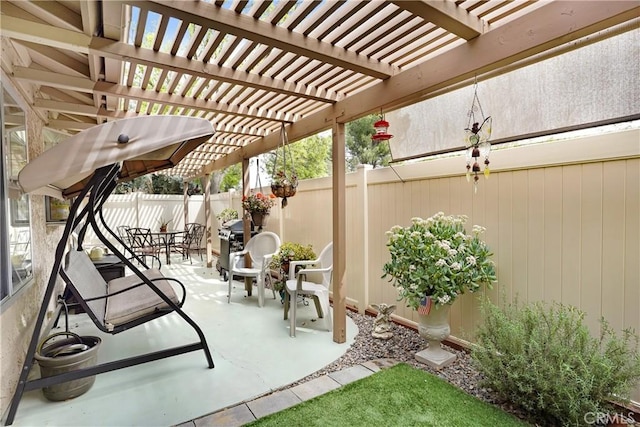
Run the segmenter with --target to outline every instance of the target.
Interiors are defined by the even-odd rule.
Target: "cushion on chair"
[[[110,325],[117,326],[126,323],[148,314],[152,314],[157,309],[168,308],[168,304],[147,285],[142,283],[142,285],[108,298],[107,303],[105,317],[105,324],[108,328]],[[107,285],[109,294],[125,289],[141,282],[141,279],[135,275],[123,277],[111,280]],[[157,280],[152,283],[159,288],[169,299],[179,305],[179,300],[174,290],[169,281],[165,280]],[[144,272],[145,276],[150,279],[155,279],[164,277],[162,273],[155,267]]]

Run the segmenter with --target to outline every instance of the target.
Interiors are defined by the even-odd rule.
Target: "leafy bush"
[[[275,282],[274,285],[275,290],[280,290],[284,289],[284,283],[287,279],[289,275],[288,273],[289,263],[293,261],[312,260],[316,259],[316,255],[311,245],[304,245],[292,242],[284,242],[280,247],[278,252],[273,257],[269,268],[280,270],[281,275],[281,279]]]
[[[411,226],[405,227],[395,225],[386,233],[389,238],[387,245],[391,258],[383,267],[383,278],[389,276],[392,284],[398,290],[398,300],[404,299],[407,306],[416,310],[425,296],[431,297],[436,305],[453,304],[457,297],[467,291],[476,292],[485,284],[490,290],[496,278],[494,264],[490,258],[492,254],[481,237],[485,228],[474,224],[471,235],[466,233],[465,226],[467,219],[466,215],[446,215],[442,212],[438,212],[426,220],[418,217],[411,218]]]
[[[609,400],[623,400],[628,397],[630,389],[640,378],[640,357],[638,353],[638,337],[632,330],[626,330],[618,337],[605,320],[601,319],[601,330],[599,339],[592,337],[583,322],[585,314],[575,308],[557,303],[547,306],[540,303],[534,303],[520,307],[516,304],[505,304],[504,310],[486,300],[481,307],[486,320],[478,329],[477,346],[472,353],[473,359],[485,379],[484,384],[494,390],[501,397],[517,405],[527,412],[534,421],[547,425],[586,425],[585,415],[589,412],[605,412],[610,409]]]
[[[225,208],[215,217],[223,224],[233,219],[238,219],[239,217],[238,213],[235,209],[229,208]]]

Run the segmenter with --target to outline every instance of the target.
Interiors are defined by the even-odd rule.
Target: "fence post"
[[[353,202],[354,211],[352,219],[357,218],[359,220],[352,220],[351,225],[356,228],[352,234],[355,238],[353,242],[352,250],[348,251],[349,259],[348,264],[348,268],[353,270],[349,275],[351,279],[350,283],[360,286],[351,288],[353,297],[357,300],[357,306],[358,312],[363,313],[369,304],[369,244],[368,235],[369,231],[368,202],[368,193],[367,172],[372,169],[372,165],[358,165],[354,175],[355,185],[354,204]]]
[[[183,181],[183,209],[184,223],[186,228],[186,224],[190,222],[189,219],[189,201],[188,186],[189,182],[187,181]]]

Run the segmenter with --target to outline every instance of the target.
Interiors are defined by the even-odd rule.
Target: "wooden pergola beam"
[[[390,65],[371,60],[366,57],[346,50],[273,25],[269,23],[260,21],[247,16],[230,11],[205,2],[187,2],[179,0],[167,0],[169,1],[131,2],[131,4],[162,14],[168,14],[174,16],[181,16],[189,22],[196,23],[206,28],[214,28],[219,31],[291,52],[325,63],[331,64],[380,79],[386,79],[399,71]]]
[[[595,2],[581,1],[566,2],[551,2],[503,26],[482,34],[470,42],[452,49],[434,58],[299,120],[287,127],[287,134],[291,143],[330,128],[335,117],[340,117],[340,121],[348,122],[381,109],[390,110],[416,102],[432,93],[483,73],[498,69],[526,58],[637,17],[640,12],[637,3],[624,1]],[[223,168],[276,148],[279,143],[278,135],[271,134],[264,137],[216,161],[201,170],[199,174]]]
[[[415,15],[419,16],[428,22],[430,22],[466,40],[470,40],[478,36],[484,32],[484,26],[482,20],[470,14],[463,9],[459,7],[452,1],[415,0],[411,1],[395,0],[391,2],[400,8],[408,11]]]

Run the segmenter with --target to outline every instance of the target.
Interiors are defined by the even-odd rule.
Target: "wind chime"
[[[477,186],[479,179],[478,174],[481,170],[479,159],[484,157],[484,175],[486,179],[490,176],[489,160],[489,156],[491,149],[491,145],[489,141],[492,129],[492,120],[491,116],[485,117],[477,92],[477,79],[474,83],[474,94],[471,107],[468,113],[469,120],[467,125],[465,138],[466,150],[466,170],[467,181],[471,182],[471,176],[473,173],[474,187],[474,193],[477,193]]]

